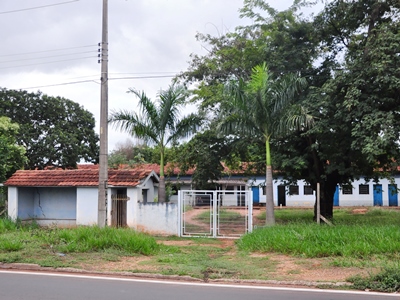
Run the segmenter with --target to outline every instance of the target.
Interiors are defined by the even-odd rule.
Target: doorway
[[[128,190],[126,188],[118,189],[111,196],[112,200],[111,219],[111,225],[114,227],[127,227],[127,202],[129,199],[127,196],[127,191]]]

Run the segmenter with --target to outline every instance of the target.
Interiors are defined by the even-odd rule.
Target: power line
[[[62,62],[78,60],[83,59],[87,59],[89,58],[94,59],[92,58],[97,58],[97,56],[86,56],[88,57],[84,57],[71,59],[60,60],[47,62],[39,63],[28,64],[15,66],[4,67],[0,67],[0,69],[6,69],[22,67],[32,66],[39,65],[55,63]]]
[[[52,58],[59,57],[69,56],[73,55],[82,54],[93,53],[96,51],[84,51],[86,52],[81,52],[71,53],[56,55],[41,57],[37,57],[21,59],[5,61],[0,61],[0,64],[4,63],[17,62],[23,61],[36,60]]]
[[[8,54],[4,55],[0,55],[0,57],[8,57],[13,56],[26,55],[44,53],[51,52],[68,50],[84,48],[93,47],[98,47],[97,43],[92,45],[89,45],[73,47],[63,48],[47,50],[30,52],[20,53]]]
[[[83,80],[81,81],[77,81],[69,82],[54,84],[38,86],[29,87],[19,88],[19,90],[26,90],[39,88],[48,87],[60,86],[76,84],[91,82],[99,84],[99,83],[94,80]]]
[[[93,82],[99,84],[96,80],[83,80],[79,81],[75,81],[60,83],[45,85],[28,87],[20,88],[20,90],[24,90],[41,88],[48,87],[60,86],[76,84],[91,82]],[[160,76],[155,75],[153,75],[148,76],[133,76],[129,77],[111,78],[107,79],[110,80],[117,80],[136,79],[146,79],[165,78],[172,78],[176,76],[174,75],[158,75]],[[90,76],[84,76],[87,77],[92,77]]]
[[[67,4],[75,2],[77,2],[80,0],[72,0],[70,1],[63,2],[52,4],[46,5],[33,7],[22,9],[8,11],[0,12],[0,14],[4,14],[20,12],[25,11],[31,10],[44,8],[61,5]]]

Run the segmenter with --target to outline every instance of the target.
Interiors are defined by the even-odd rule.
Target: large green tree
[[[266,65],[266,64],[254,66],[249,80],[245,81],[241,79],[237,81],[232,81],[228,86],[229,94],[227,111],[223,111],[223,116],[220,124],[220,128],[224,133],[233,134],[240,134],[255,139],[260,139],[265,145],[266,169],[266,224],[271,225],[275,223],[274,209],[272,167],[271,152],[271,138],[278,133],[278,131],[282,124],[282,118],[287,118],[286,113],[289,107],[296,102],[297,97],[307,85],[307,82],[302,78],[294,74],[288,74],[281,78],[277,79],[273,79]]]
[[[0,183],[4,182],[7,178],[11,176],[15,171],[22,168],[27,161],[25,148],[17,144],[17,138],[19,127],[19,125],[11,122],[10,118],[6,117],[0,117]]]
[[[184,106],[188,98],[188,91],[184,86],[180,85],[172,84],[168,89],[160,91],[156,102],[152,102],[145,93],[132,89],[128,91],[132,93],[138,98],[140,112],[125,110],[115,111],[111,113],[109,121],[117,127],[133,136],[158,146],[160,151],[160,182],[158,192],[158,202],[165,202],[166,197],[165,190],[165,178],[164,174],[165,158],[165,150],[168,145],[188,136],[195,132],[200,126],[203,120],[200,115],[192,113],[181,118],[181,110]]]
[[[94,130],[95,122],[93,115],[78,104],[65,98],[48,96],[39,92],[33,93],[29,93],[26,91],[8,90],[4,88],[0,90],[0,114],[8,117],[14,122],[19,123],[20,129],[17,138],[17,143],[25,148],[28,160],[25,164],[25,168],[29,169],[44,168],[49,166],[53,166],[65,168],[75,168],[77,163],[82,161],[91,162],[96,162],[98,159],[98,137]]]
[[[273,78],[278,78],[294,70],[307,77],[310,87],[296,107],[291,107],[289,112],[301,112],[293,117],[313,116],[313,126],[309,127],[297,117],[296,122],[286,126],[287,131],[271,139],[271,149],[274,153],[276,167],[286,175],[289,182],[304,179],[316,189],[318,182],[321,186],[321,207],[323,215],[329,218],[333,217],[333,198],[337,185],[351,184],[353,180],[362,176],[376,179],[380,176],[390,176],[399,160],[399,69],[399,0],[368,0],[364,1],[346,0],[329,1],[320,13],[307,18],[301,15],[301,9],[308,1],[294,1],[294,5],[285,11],[276,11],[264,0],[245,0],[241,16],[251,18],[253,23],[221,37],[200,36],[202,42],[209,44],[209,53],[202,57],[194,56],[188,71],[183,76],[188,82],[198,82],[197,96],[204,108],[214,107],[217,115],[225,110],[221,87],[232,78],[249,79],[252,67],[262,61],[268,62]],[[377,174],[376,170],[383,170],[387,172]]]
[[[400,42],[399,25],[400,2],[371,0],[365,1],[338,0],[329,2],[322,12],[318,14],[314,20],[315,35],[320,39],[320,74],[315,78],[313,92],[303,103],[314,117],[315,123],[313,129],[292,131],[291,135],[279,141],[278,161],[284,166],[285,171],[295,179],[306,179],[315,189],[318,182],[321,186],[321,213],[330,219],[333,215],[333,198],[337,185],[350,185],[354,179],[364,176],[376,179],[383,176],[391,176],[397,168],[400,151],[398,143],[400,128],[399,120],[400,96],[398,92],[400,87],[400,60],[398,46]]]

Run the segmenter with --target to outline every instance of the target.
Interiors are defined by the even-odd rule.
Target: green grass
[[[286,225],[277,225],[256,230],[252,233],[242,237],[238,244],[240,250],[252,252],[276,252],[293,255],[308,257],[327,257],[336,256],[366,258],[372,255],[397,253],[400,252],[400,228],[396,225],[379,226],[365,225],[353,225],[349,226],[343,225],[330,226],[313,224],[290,224]]]
[[[34,263],[44,266],[57,267],[78,267],[83,264],[95,266],[100,263],[122,261],[128,256],[146,257],[131,269],[125,269],[120,271],[143,272],[154,272],[169,275],[185,275],[205,280],[222,278],[241,279],[273,279],[280,274],[275,261],[269,258],[271,252],[280,253],[298,257],[300,261],[309,262],[308,258],[323,258],[324,265],[342,268],[355,267],[372,272],[368,277],[355,277],[351,279],[356,288],[389,291],[396,290],[399,281],[400,267],[396,262],[400,261],[400,211],[375,208],[369,208],[365,215],[354,215],[350,209],[339,209],[334,212],[334,226],[318,225],[313,222],[313,209],[276,209],[277,226],[259,228],[237,240],[236,245],[224,248],[226,244],[219,240],[202,238],[154,237],[127,229],[88,227],[81,227],[66,229],[39,227],[35,223],[25,224],[7,219],[0,219],[0,262],[9,263],[15,262]],[[238,213],[223,209],[220,217],[233,221],[242,219]],[[199,213],[199,220],[209,219],[209,211]],[[160,245],[157,241],[172,241],[174,246]],[[297,274],[298,269],[292,269],[290,274]]]
[[[228,254],[231,249],[225,249],[209,245],[195,245],[179,247],[178,251],[171,252],[166,248],[158,255],[143,264],[155,266],[165,275],[172,275],[189,276],[205,280],[212,279],[230,278],[235,279],[268,279],[268,272],[275,270],[276,263],[272,262],[266,257],[259,257],[250,259],[243,254],[239,254],[239,257],[234,257]],[[212,240],[208,240],[213,243]]]
[[[237,212],[226,209],[220,209],[219,212],[219,218],[222,220],[228,220],[232,221],[239,220],[243,217]],[[196,215],[194,219],[197,220],[204,222],[209,222],[209,221],[211,217],[211,212],[213,211],[207,210],[204,211],[200,213],[201,214]]]

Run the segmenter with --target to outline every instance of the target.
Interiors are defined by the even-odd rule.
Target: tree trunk
[[[275,223],[274,207],[273,194],[273,183],[272,172],[272,168],[271,166],[267,166],[266,173],[266,225],[274,225]]]
[[[273,180],[272,173],[271,158],[270,149],[269,138],[267,138],[265,143],[266,149],[266,225],[274,225],[275,223],[274,207],[273,194]]]
[[[164,147],[162,146],[160,146],[160,174],[159,178],[158,197],[158,202],[160,203],[164,203],[166,199],[165,181],[164,172]]]
[[[158,195],[158,202],[160,203],[164,203],[166,198],[165,183],[165,178],[164,176],[160,176],[159,180]]]
[[[330,220],[334,219],[333,218],[333,206],[334,196],[336,189],[337,183],[332,181],[325,181],[320,184],[320,212],[322,216]],[[314,210],[314,220],[318,219],[317,218],[316,204],[315,203]]]

